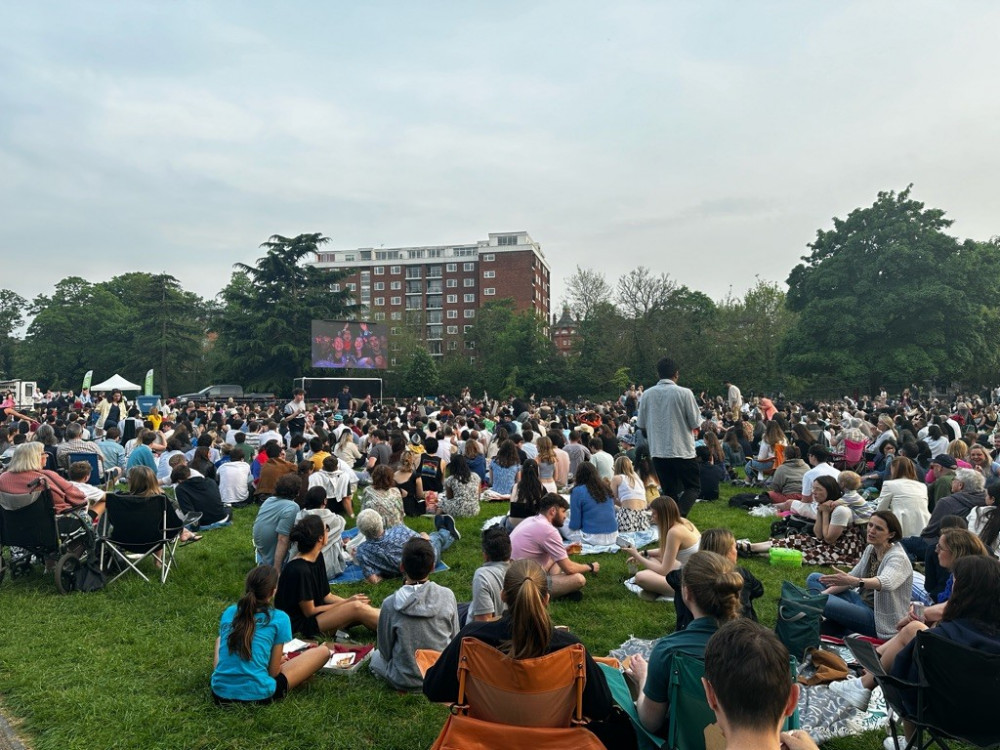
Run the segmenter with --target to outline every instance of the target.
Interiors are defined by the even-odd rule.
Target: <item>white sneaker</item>
[[[907,745],[907,741],[905,737],[894,737],[893,735],[889,735],[883,742],[883,746],[884,750],[903,750]],[[898,747],[896,743],[898,740]]]
[[[856,677],[834,682],[830,684],[830,691],[839,697],[843,702],[860,710],[867,710],[870,701],[871,691],[864,688],[860,677]]]

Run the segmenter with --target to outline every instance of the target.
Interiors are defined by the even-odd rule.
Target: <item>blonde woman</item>
[[[625,548],[625,552],[642,568],[635,576],[635,583],[643,589],[641,596],[648,600],[654,600],[660,596],[673,596],[675,592],[666,582],[666,576],[670,571],[680,568],[699,548],[701,534],[691,521],[682,517],[675,501],[667,496],[660,496],[653,501],[650,506],[654,523],[659,531],[658,549],[639,551],[635,547]]]
[[[614,469],[615,473],[611,482],[611,488],[613,493],[619,532],[633,532],[647,530],[650,525],[650,515],[647,509],[646,490],[642,480],[635,471],[631,461],[627,456],[620,456],[615,460]]]
[[[543,486],[547,492],[557,492],[557,485],[555,477],[557,469],[556,456],[553,443],[547,436],[542,436],[537,439],[536,444],[538,455],[536,460],[538,464],[539,476]]]

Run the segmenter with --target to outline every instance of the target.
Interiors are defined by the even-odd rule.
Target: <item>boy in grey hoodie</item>
[[[422,648],[443,651],[460,630],[459,625],[456,599],[452,591],[427,580],[435,565],[435,552],[430,542],[422,537],[413,537],[404,544],[400,567],[404,575],[404,585],[382,602],[377,631],[377,648],[373,653],[370,665],[372,672],[386,680],[393,688],[403,691],[422,690],[423,680],[415,660],[415,651]]]

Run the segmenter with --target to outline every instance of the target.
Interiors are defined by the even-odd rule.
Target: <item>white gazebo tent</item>
[[[115,389],[122,391],[138,391],[143,390],[141,386],[130,382],[116,373],[116,374],[101,383],[95,384],[90,387],[91,392],[109,392]]]

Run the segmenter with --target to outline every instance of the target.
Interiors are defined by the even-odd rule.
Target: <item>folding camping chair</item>
[[[702,682],[704,674],[704,662],[697,657],[680,652],[673,654],[668,694],[670,710],[666,748],[673,750],[705,750],[704,730],[717,720],[714,711],[709,707]],[[798,709],[786,719],[783,727],[785,731],[799,727]],[[794,657],[790,660],[791,675],[795,676],[796,664]]]
[[[451,708],[451,713],[432,748],[440,750],[506,747],[522,747],[534,750],[555,750],[573,747],[578,750],[598,750],[604,747],[598,738],[584,727],[582,700],[586,677],[585,650],[582,644],[574,644],[534,659],[515,660],[477,639],[467,637],[462,640],[458,671],[459,687],[456,701]]]
[[[109,583],[130,571],[134,572],[148,582],[149,578],[137,566],[148,557],[162,551],[160,582],[164,583],[176,561],[176,552],[184,524],[195,522],[195,518],[180,519],[166,495],[142,497],[108,493],[99,529],[100,561],[103,570],[107,561],[115,561],[121,568]]]
[[[114,480],[116,480],[118,475],[117,471],[113,469],[108,469],[101,473],[99,457],[93,453],[69,453],[68,460],[70,464],[77,462],[85,462],[91,465],[91,473],[87,483],[94,486],[101,486],[107,493],[113,486]]]
[[[855,636],[845,637],[845,643],[860,664],[873,675],[892,711],[889,724],[895,737],[903,733],[897,729],[897,716],[913,724],[916,730],[906,745],[906,750],[924,750],[934,745],[945,750],[949,747],[947,740],[954,740],[981,748],[1000,747],[1000,729],[993,714],[996,696],[1000,687],[1000,655],[986,653],[946,639],[929,630],[917,633],[914,646],[914,656],[920,680],[913,682],[886,674],[873,643]]]

